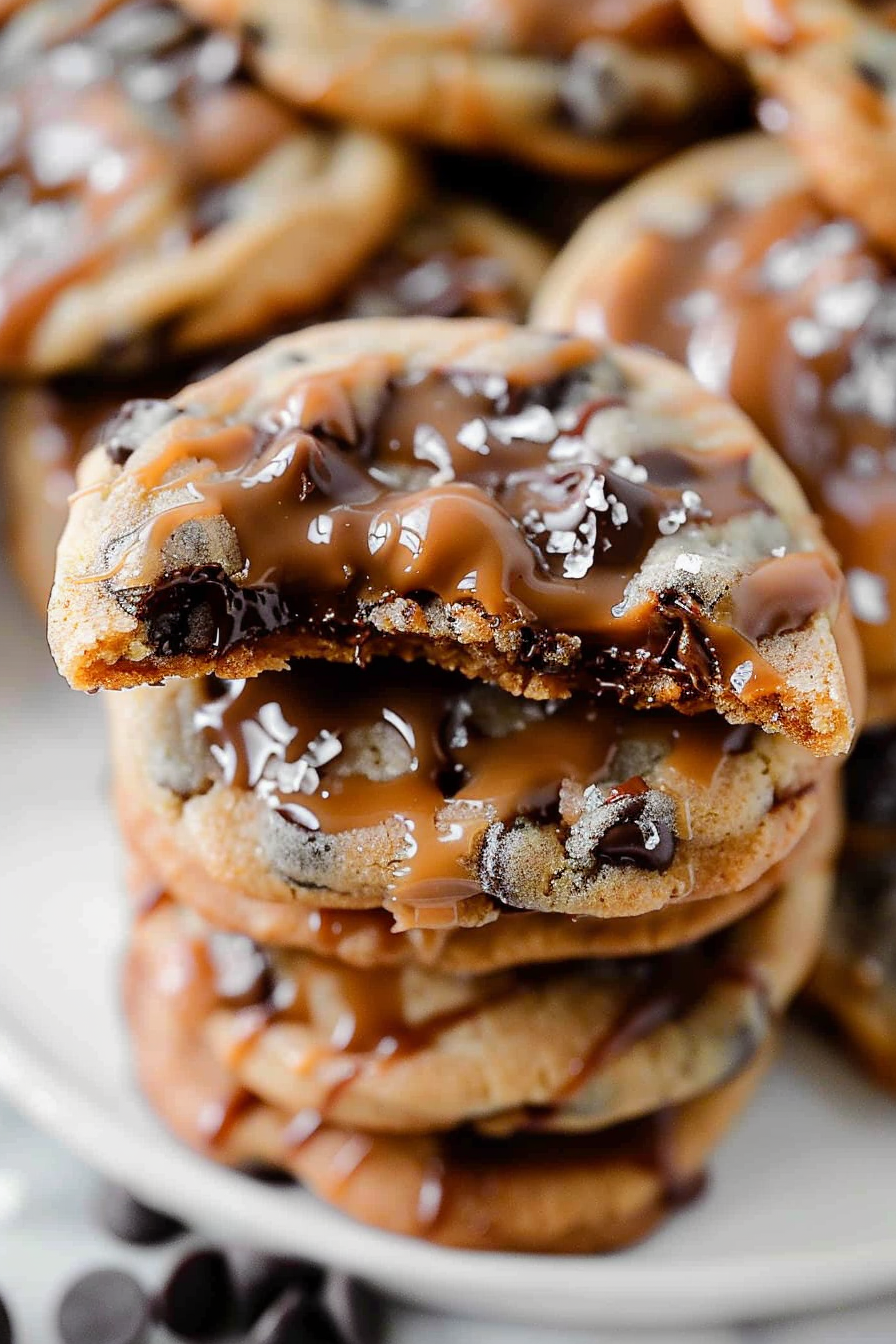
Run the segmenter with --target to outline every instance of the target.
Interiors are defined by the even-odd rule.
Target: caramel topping
[[[476,859],[487,828],[527,816],[573,826],[583,805],[589,807],[589,862],[596,866],[635,866],[663,872],[673,860],[676,841],[667,810],[640,776],[618,778],[620,759],[661,760],[686,783],[709,788],[726,755],[742,749],[741,737],[712,715],[689,720],[667,712],[644,715],[600,705],[585,697],[536,704],[420,664],[412,672],[383,660],[364,669],[302,661],[286,674],[269,673],[241,682],[206,681],[208,698],[196,711],[195,730],[202,733],[224,783],[253,792],[293,825],[323,835],[374,827],[399,828],[406,855],[394,865],[388,889],[392,909],[403,925],[437,926],[453,922],[459,902],[483,891],[500,899],[500,882]],[[585,791],[585,804],[561,803],[561,795],[572,784]]]
[[[159,248],[185,249],[206,229],[202,221],[207,196],[247,170],[292,129],[292,121],[263,94],[237,84],[241,49],[232,39],[196,28],[165,0],[129,0],[105,14],[102,6],[74,25],[65,45],[37,51],[16,60],[0,35],[0,64],[10,66],[0,107],[1,132],[0,211],[5,243],[0,258],[0,360],[16,361],[34,329],[62,288],[96,274],[121,257],[137,257]]]
[[[888,264],[872,250],[854,222],[829,217],[807,192],[790,192],[760,204],[721,201],[694,230],[683,234],[644,230],[586,301],[592,311],[597,303],[609,336],[624,341],[643,342],[684,363],[711,390],[732,395],[793,468],[843,562],[850,600],[860,628],[871,671],[890,674],[895,666],[896,614],[890,588],[896,577],[896,286]],[[801,585],[807,605],[823,590],[824,577],[818,572]]]
[[[145,621],[149,643],[159,656],[223,654],[235,645],[281,629],[320,631],[344,640],[363,639],[364,613],[373,604],[409,596],[424,604],[432,597],[475,620],[494,618],[521,633],[522,658],[541,668],[568,657],[570,635],[579,640],[589,688],[625,695],[626,668],[653,666],[682,684],[682,696],[707,704],[707,688],[717,676],[730,679],[745,702],[779,685],[750,638],[698,599],[704,566],[715,562],[700,552],[699,527],[769,510],[751,484],[749,449],[695,450],[677,420],[666,426],[640,409],[615,366],[606,358],[542,380],[542,367],[570,360],[585,343],[560,343],[540,367],[506,376],[461,371],[393,372],[389,356],[368,356],[326,375],[303,374],[300,363],[276,406],[245,419],[205,416],[191,405],[161,431],[157,450],[134,470],[143,489],[164,504],[143,528],[110,541],[104,567],[81,581],[109,581],[121,605]],[[234,541],[233,579],[220,564],[172,569],[158,578],[159,554],[177,553],[179,531],[225,518]],[[811,558],[792,567],[778,546],[767,555],[763,577],[768,593],[800,571],[805,592],[824,592],[824,582],[808,580]],[[639,591],[635,579],[653,548],[665,549],[667,578],[659,589]]]

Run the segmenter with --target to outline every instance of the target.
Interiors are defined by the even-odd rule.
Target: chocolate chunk
[[[279,1298],[288,1290],[290,1295],[301,1301],[317,1293],[323,1283],[324,1271],[313,1263],[299,1258],[269,1254],[242,1247],[234,1247],[227,1250],[226,1257],[237,1327],[247,1329]]]
[[[645,817],[645,801],[643,797],[633,797],[626,802],[625,815],[606,830],[594,849],[594,855],[599,861],[614,864],[629,864],[653,871],[664,872],[673,861],[676,839],[663,818],[650,821]]]
[[[264,1314],[257,1322],[249,1337],[252,1344],[345,1344],[332,1318],[318,1303],[309,1301],[300,1289],[291,1289],[282,1295]]]
[[[227,1262],[223,1253],[214,1247],[191,1251],[175,1265],[154,1302],[156,1318],[173,1333],[184,1339],[195,1340],[205,1339],[222,1330],[230,1314],[232,1299]]]
[[[168,401],[144,398],[126,401],[119,411],[102,429],[99,436],[105,447],[106,454],[115,465],[123,465],[141,443],[159,428],[180,414],[180,410]]]
[[[340,1334],[347,1344],[372,1344],[380,1337],[381,1311],[381,1302],[378,1296],[362,1282],[343,1273],[333,1272],[327,1278],[322,1295],[322,1303],[338,1328]]]
[[[112,1183],[105,1183],[101,1191],[97,1204],[97,1211],[103,1227],[113,1235],[121,1240],[134,1245],[149,1246],[161,1245],[179,1236],[186,1230],[184,1224],[172,1216],[153,1209],[140,1202],[123,1187]]]
[[[239,1166],[236,1170],[250,1179],[263,1184],[273,1186],[292,1186],[297,1184],[296,1178],[286,1170],[261,1161],[249,1161]]]
[[[666,872],[674,859],[676,844],[674,824],[674,805],[668,796],[656,790],[649,790],[640,778],[634,778],[604,797],[596,790],[586,791],[584,809],[581,817],[572,828],[567,845],[567,852],[572,862],[585,868],[593,865],[632,866],[654,872]]]
[[[58,1313],[58,1329],[64,1344],[139,1344],[146,1339],[150,1318],[148,1299],[140,1285],[130,1274],[116,1269],[101,1269],[90,1273],[73,1283],[62,1298]]]
[[[877,92],[886,95],[889,88],[889,81],[885,72],[866,59],[860,59],[855,62],[855,69],[856,73],[862,81]]]
[[[212,651],[222,654],[235,645],[288,625],[289,620],[280,596],[273,587],[239,588],[220,566],[210,565],[173,574],[149,592],[141,591],[134,606],[134,614],[146,621],[148,639],[155,652],[161,656],[198,655]],[[114,594],[125,610],[129,610],[133,594],[124,589]]]
[[[12,1321],[8,1311],[1,1298],[0,1301],[0,1344],[13,1344],[14,1336]]]

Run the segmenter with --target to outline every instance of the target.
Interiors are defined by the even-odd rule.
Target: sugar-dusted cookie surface
[[[123,686],[212,671],[235,677],[283,666],[288,657],[313,654],[359,663],[381,652],[428,659],[534,698],[562,695],[577,688],[647,708],[667,704],[692,712],[714,707],[730,720],[785,733],[820,755],[846,750],[861,689],[849,690],[837,638],[849,663],[841,576],[796,483],[748,421],[669,363],[622,348],[486,321],[405,320],[333,323],[281,339],[170,400],[127,408],[83,466],[60,554],[50,613],[50,641],[61,671],[75,687]]]
[[[312,125],[291,112],[249,80],[239,39],[198,26],[166,0],[118,0],[73,11],[61,3],[27,7],[0,30],[0,110],[4,132],[0,203],[4,244],[0,267],[0,371],[46,375],[94,365],[136,367],[264,332],[286,313],[308,312],[328,302],[395,229],[415,197],[417,171],[407,152],[374,134]]]
[[[301,108],[416,139],[510,156],[559,172],[605,178],[631,173],[678,141],[694,137],[739,91],[736,72],[697,40],[678,3],[590,5],[533,0],[491,3],[380,4],[335,0],[188,0],[187,8],[206,21],[243,35],[252,69],[278,93]]]

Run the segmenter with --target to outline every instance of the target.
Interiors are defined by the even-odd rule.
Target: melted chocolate
[[[615,340],[643,342],[682,362],[711,390],[732,395],[793,468],[842,560],[871,673],[891,673],[896,665],[896,610],[890,590],[896,578],[896,395],[896,285],[889,262],[875,253],[854,222],[830,217],[807,192],[789,192],[757,205],[721,200],[691,232],[644,231],[581,300],[581,312],[599,310],[601,327]],[[788,622],[809,606],[816,577],[804,586],[795,608],[784,613]],[[747,620],[755,632],[767,626],[775,604],[762,603],[759,622]],[[776,584],[779,597],[793,588]]]
[[[656,872],[663,872],[672,864],[677,844],[675,834],[664,817],[658,816],[655,821],[645,815],[647,786],[638,780],[642,787],[637,793],[629,793],[624,796],[624,810],[622,816],[604,831],[594,850],[596,863],[623,866],[633,866]]]

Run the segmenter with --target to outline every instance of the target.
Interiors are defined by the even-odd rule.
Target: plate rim
[[[745,1320],[762,1321],[866,1301],[896,1287],[896,1237],[830,1250],[776,1254],[774,1276],[761,1253],[736,1259],[643,1266],[616,1256],[555,1256],[450,1250],[368,1227],[320,1204],[320,1212],[340,1233],[326,1245],[326,1262],[383,1286],[397,1297],[420,1306],[456,1306],[458,1293],[475,1291],[474,1313],[484,1318],[525,1321],[574,1327],[717,1326]],[[301,1214],[284,1211],[283,1192],[246,1181],[179,1144],[147,1110],[148,1120],[159,1130],[148,1150],[144,1135],[50,1062],[40,1045],[0,1007],[0,1090],[19,1110],[104,1175],[122,1183],[151,1203],[163,1187],[170,1211],[200,1225],[236,1225],[237,1218],[228,1207],[231,1195],[240,1190],[240,1223],[244,1225],[247,1205],[259,1214],[241,1234],[302,1254],[321,1255],[320,1230],[311,1219],[303,1229]],[[512,1293],[498,1302],[502,1287]]]
[[[393,1295],[420,1306],[530,1324],[593,1328],[718,1326],[746,1320],[759,1321],[853,1304],[896,1289],[896,1213],[892,1236],[813,1251],[776,1251],[773,1263],[768,1254],[732,1255],[645,1262],[620,1255],[563,1257],[450,1250],[365,1226],[304,1194],[299,1208],[289,1202],[289,1193],[252,1183],[206,1160],[170,1136],[142,1099],[139,1125],[53,1051],[24,1010],[0,998],[0,1091],[23,1113],[101,1173],[128,1186],[151,1204],[165,1191],[163,1203],[208,1234],[256,1241],[313,1255],[385,1287]],[[69,694],[51,671],[41,630],[31,621],[5,566],[0,563],[0,624],[12,618],[20,634],[0,669],[0,691],[13,702],[0,708],[15,715],[16,690]],[[115,996],[108,992],[103,1010],[113,1017]],[[131,1072],[128,1095],[140,1097]]]

